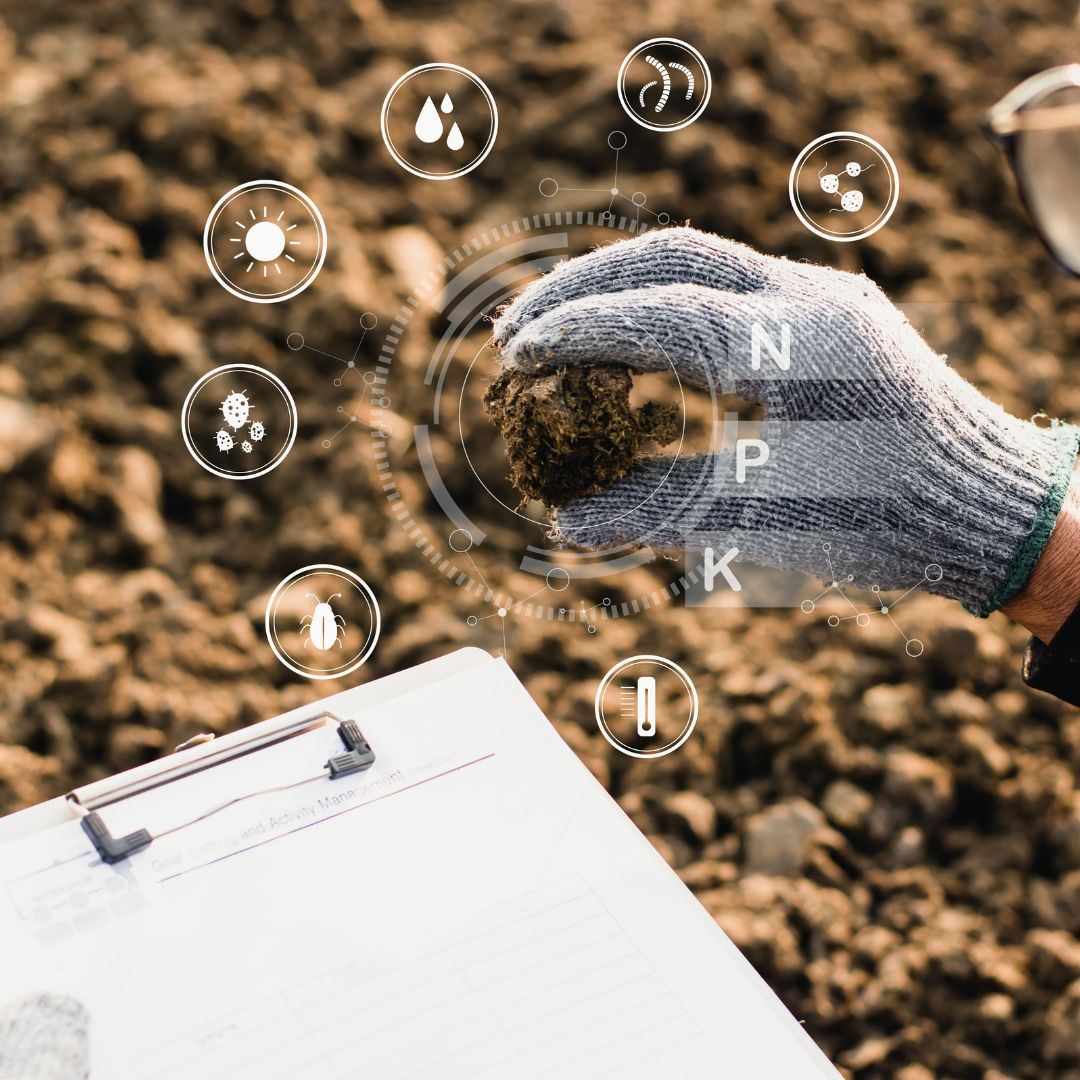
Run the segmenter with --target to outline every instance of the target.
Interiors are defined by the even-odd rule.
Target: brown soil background
[[[319,441],[338,426],[331,374],[283,348],[289,331],[319,326],[320,348],[351,350],[363,310],[378,312],[381,329],[435,257],[480,227],[537,209],[540,176],[602,187],[611,167],[606,132],[630,130],[626,174],[677,217],[773,251],[866,270],[896,298],[928,302],[935,345],[990,393],[1024,416],[1039,408],[1080,421],[1078,286],[1053,270],[1024,218],[1001,162],[977,132],[982,111],[1026,74],[1077,57],[1072,0],[1001,0],[997,2],[758,0],[713,5],[467,0],[455,4],[253,0],[210,5],[167,0],[5,3],[0,12],[0,811],[12,810],[161,753],[199,730],[226,731],[323,695],[276,664],[261,635],[262,604],[283,574],[315,560],[353,565],[378,590],[385,631],[363,678],[400,669],[467,643],[497,647],[496,630],[468,630],[469,599],[432,575],[388,513],[372,479],[369,444],[350,430],[328,454]],[[906,610],[928,653],[909,661],[891,629],[835,630],[797,613],[658,610],[587,636],[541,622],[513,624],[510,661],[548,715],[838,1064],[859,1080],[1080,1078],[1080,716],[1022,687],[1016,670],[1025,635],[998,616],[980,624],[949,603],[920,597]],[[329,224],[330,258],[315,286],[294,301],[265,307],[235,301],[209,277],[200,248],[203,220],[218,196],[238,182],[263,175],[285,178],[315,198]],[[494,154],[466,180],[436,185],[407,177],[383,151],[377,117],[386,88],[411,65],[448,59],[478,70],[499,98],[502,126]],[[243,359],[286,376],[307,423],[288,463],[254,485],[229,484],[199,470],[178,439],[177,415],[186,390],[206,369]],[[802,230],[787,207],[786,174],[798,149],[818,133],[845,127],[868,132],[891,148],[904,178],[900,210],[882,233],[859,245],[830,245]],[[649,764],[617,759],[595,733],[591,698],[602,671],[630,652],[663,652],[692,672],[705,706],[695,738],[676,755]],[[633,130],[614,97],[614,75],[627,49],[656,33],[691,39],[710,59],[715,83],[708,115],[681,133],[652,138]]]

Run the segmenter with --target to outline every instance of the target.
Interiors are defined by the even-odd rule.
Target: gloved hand
[[[674,370],[683,384],[758,400],[766,413],[761,446],[745,447],[741,483],[734,451],[640,461],[610,489],[560,508],[553,521],[557,541],[593,548],[624,544],[670,549],[736,546],[753,563],[803,571],[828,582],[841,573],[856,585],[896,589],[922,584],[927,566],[940,567],[940,579],[926,586],[985,616],[1019,592],[1047,542],[1066,494],[1080,441],[1080,432],[1068,425],[1041,426],[1014,418],[951,370],[868,277],[766,256],[746,246],[688,228],[671,228],[612,244],[558,266],[529,287],[498,316],[494,327],[504,364],[527,371],[585,364],[621,364],[639,372]],[[785,324],[791,343],[785,357]]]
[[[71,996],[49,993],[42,993],[21,997],[6,1004],[0,1011],[0,1080],[83,1080],[89,1073],[88,1015],[84,1006]]]

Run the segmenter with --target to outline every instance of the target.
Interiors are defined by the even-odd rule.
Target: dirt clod
[[[663,447],[678,437],[682,420],[678,406],[649,402],[636,411],[630,406],[631,374],[624,367],[602,366],[563,370],[537,375],[505,370],[486,390],[483,401],[490,419],[502,433],[511,466],[510,481],[526,500],[536,498],[552,508],[606,489],[626,473],[651,444]]]

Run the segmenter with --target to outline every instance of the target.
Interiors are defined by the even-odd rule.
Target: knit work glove
[[[0,1080],[83,1080],[89,1073],[88,1014],[83,1005],[71,996],[49,993],[26,995],[9,1002],[0,1011]]]
[[[825,267],[791,262],[691,228],[671,228],[612,244],[558,266],[529,287],[500,314],[494,326],[504,365],[527,371],[603,363],[623,365],[637,372],[674,372],[684,386],[757,400],[764,409],[761,443],[689,457],[644,459],[605,492],[568,504],[554,515],[554,537],[562,543],[594,548],[628,544],[665,549],[738,548],[741,557],[761,565],[799,570],[829,582],[835,570],[857,586],[897,589],[923,584],[927,566],[935,568],[926,588],[961,601],[971,612],[986,616],[1021,590],[1050,536],[1067,491],[1080,440],[1078,429],[1056,423],[1046,428],[1011,416],[950,369],[870,279]]]

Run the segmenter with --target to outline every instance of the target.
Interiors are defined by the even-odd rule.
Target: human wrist
[[[1069,490],[1050,537],[1026,584],[1002,609],[1010,618],[1024,626],[1040,641],[1049,643],[1072,612],[1080,603],[1080,471],[1073,474]]]

